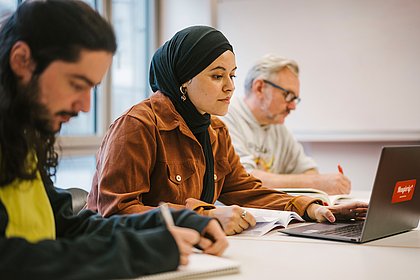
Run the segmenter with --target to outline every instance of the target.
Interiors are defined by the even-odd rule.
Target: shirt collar
[[[197,140],[193,134],[182,117],[176,110],[173,104],[168,97],[159,91],[158,91],[150,97],[151,107],[155,114],[156,120],[157,128],[162,131],[170,131],[176,129],[178,126],[182,133],[191,138]],[[217,135],[216,129],[218,129],[224,126],[222,122],[218,118],[211,116],[211,124],[208,129],[209,131],[210,141],[212,145],[216,141]]]

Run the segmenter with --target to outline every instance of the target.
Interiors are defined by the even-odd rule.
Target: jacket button
[[[182,179],[183,178],[179,175],[176,175],[176,179],[179,183]]]
[[[218,175],[214,174],[214,180],[217,180],[217,176]]]

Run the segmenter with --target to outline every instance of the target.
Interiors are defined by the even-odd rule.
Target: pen
[[[159,207],[164,220],[168,228],[169,227],[174,226],[174,222],[171,214],[167,203],[160,203],[160,205]]]
[[[344,174],[343,171],[343,170],[340,164],[338,164],[338,167],[337,165],[339,173]]]

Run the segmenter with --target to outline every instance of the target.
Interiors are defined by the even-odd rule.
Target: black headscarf
[[[203,181],[203,191],[200,199],[209,203],[213,203],[214,193],[214,160],[209,136],[208,127],[210,124],[210,115],[206,113],[203,115],[199,113],[188,97],[185,101],[181,100],[180,86],[194,77],[202,71],[227,50],[233,51],[232,47],[224,35],[219,31],[211,27],[205,26],[191,26],[176,33],[173,37],[157,50],[152,59],[150,70],[150,85],[154,93],[158,90],[170,98],[176,109],[183,118],[194,135],[201,145],[203,150],[206,161],[206,169]]]

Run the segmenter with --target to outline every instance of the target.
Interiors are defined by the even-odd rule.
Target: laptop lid
[[[286,229],[281,232],[293,235],[336,240],[352,242],[365,242],[407,231],[418,226],[420,214],[420,187],[415,185],[420,181],[420,146],[389,146],[382,149],[375,180],[373,186],[366,219],[362,231],[361,236],[345,236],[321,233],[327,229],[329,231],[335,227],[341,227],[344,225],[339,223],[333,224],[315,224]]]

